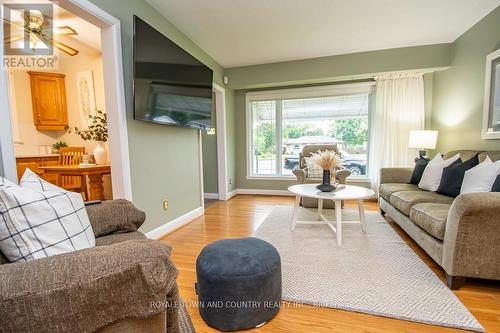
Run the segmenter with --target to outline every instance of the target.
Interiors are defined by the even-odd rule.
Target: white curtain
[[[417,150],[408,148],[409,134],[411,130],[424,130],[425,115],[424,102],[424,92],[423,73],[407,73],[387,74],[376,76],[376,97],[375,108],[373,112],[370,131],[370,158],[369,171],[372,188],[377,189],[379,182],[379,172],[381,167],[405,167],[412,166]]]

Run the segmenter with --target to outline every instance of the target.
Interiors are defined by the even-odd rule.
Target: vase
[[[331,184],[331,170],[323,170],[323,175],[322,184],[318,185],[317,188],[323,192],[330,192],[334,190],[335,188],[336,187]]]
[[[97,144],[93,152],[95,163],[98,165],[103,165],[107,163],[107,154],[106,150],[104,146],[104,142],[100,141],[96,141]]]

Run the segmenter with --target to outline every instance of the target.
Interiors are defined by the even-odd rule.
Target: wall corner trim
[[[228,200],[234,197],[238,194],[238,190],[236,188],[235,190],[228,192],[227,196],[227,200]]]
[[[208,193],[206,192],[203,195],[205,200],[206,199],[217,199],[218,201],[219,197],[219,194],[217,193]]]
[[[162,238],[168,234],[174,231],[191,222],[195,219],[203,215],[205,210],[200,206],[158,227],[144,234],[147,238],[152,239],[158,240]]]

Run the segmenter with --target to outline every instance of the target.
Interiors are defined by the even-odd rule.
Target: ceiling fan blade
[[[24,28],[24,22],[14,22],[6,18],[3,18],[3,20],[4,22],[13,26],[18,27]]]
[[[50,44],[64,52],[71,56],[74,56],[78,54],[79,52],[78,50],[71,47],[61,42],[52,39],[48,41]]]
[[[53,33],[56,35],[78,35],[78,33],[72,27],[68,26],[61,26],[59,27],[55,27]]]
[[[24,38],[24,35],[19,35],[17,36],[5,37],[4,40],[5,43],[11,43],[15,42]]]

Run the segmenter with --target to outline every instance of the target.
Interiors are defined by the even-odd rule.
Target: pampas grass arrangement
[[[324,170],[333,170],[338,169],[342,167],[342,161],[340,155],[334,151],[326,150],[320,151],[311,154],[310,161],[315,165],[320,168]]]

